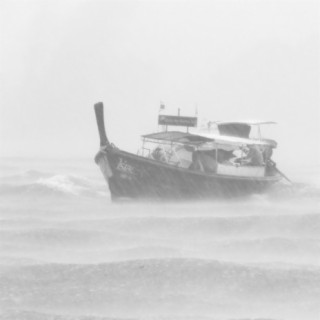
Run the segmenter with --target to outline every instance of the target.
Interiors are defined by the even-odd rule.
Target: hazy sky
[[[183,115],[193,115],[197,104],[200,116],[213,120],[256,119],[276,120],[279,124],[273,128],[273,136],[280,143],[274,157],[282,164],[320,163],[320,118],[319,7],[318,2],[270,1],[134,1],[27,1],[1,0],[0,5],[0,66],[0,156],[57,157],[93,157],[98,149],[99,142],[92,105],[99,100],[104,102],[108,137],[118,146],[135,152],[139,146],[139,135],[155,130],[160,101],[164,102],[170,111],[176,112],[179,106]]]

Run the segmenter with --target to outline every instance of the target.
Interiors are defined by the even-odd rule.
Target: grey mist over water
[[[316,320],[320,319],[320,250],[319,55],[319,3],[314,1],[76,1],[4,1],[0,3],[1,38],[0,107],[0,320],[127,320],[131,319],[184,320]],[[204,202],[140,202],[112,203],[106,183],[93,158],[100,146],[92,104],[98,101],[104,101],[107,137],[120,148],[135,153],[140,146],[139,136],[156,130],[160,103],[165,104],[165,113],[175,114],[180,107],[182,115],[193,116],[197,109],[200,120],[270,120],[279,123],[262,133],[278,142],[273,157],[279,167],[293,182],[293,186],[283,181],[265,193],[239,199]]]

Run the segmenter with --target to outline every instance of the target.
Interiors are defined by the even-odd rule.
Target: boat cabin
[[[140,155],[158,161],[185,169],[202,172],[209,174],[215,174],[227,176],[246,177],[264,177],[274,175],[271,157],[274,149],[277,145],[274,140],[261,138],[260,125],[274,123],[272,122],[245,121],[239,122],[215,122],[208,125],[207,130],[199,129],[189,132],[189,128],[195,128],[197,125],[197,118],[191,117],[169,116],[160,115],[158,123],[162,126],[163,131],[142,136],[143,145],[140,151]],[[254,139],[250,137],[250,133],[253,126],[258,126],[259,137]],[[186,132],[168,130],[168,126],[183,126],[187,128]]]

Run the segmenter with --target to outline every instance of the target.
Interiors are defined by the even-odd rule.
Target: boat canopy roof
[[[237,121],[238,120],[234,121],[213,121],[210,123],[216,123],[217,125],[230,124],[246,124],[251,126],[252,125],[262,125],[275,124],[277,123],[273,121],[257,120],[243,120]]]
[[[250,121],[222,121],[210,122],[210,127],[212,124],[216,124],[220,135],[237,137],[244,138],[249,138],[250,133],[252,125],[257,125],[257,126],[261,125],[270,124],[275,124],[275,122],[267,121],[248,120]]]
[[[224,135],[213,134],[207,133],[202,133],[198,135],[200,135],[209,139],[219,145],[241,146],[248,145],[268,146],[274,148],[278,145],[277,144],[276,141],[269,139],[252,139],[239,137]]]
[[[189,145],[198,146],[202,146],[206,145],[208,147],[213,148],[217,145],[223,146],[238,147],[248,145],[252,145],[269,146],[275,148],[277,144],[274,140],[266,139],[250,139],[238,137],[218,135],[207,133],[191,134],[191,133],[175,131],[168,131],[164,132],[160,132],[151,134],[143,135],[142,138],[153,140],[165,141],[170,142],[179,143]]]
[[[193,145],[200,145],[206,142],[211,142],[214,140],[212,139],[201,135],[191,134],[187,132],[173,131],[166,131],[164,132],[159,132],[145,135],[141,136],[146,139],[165,141]]]

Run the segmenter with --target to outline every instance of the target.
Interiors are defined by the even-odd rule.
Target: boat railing
[[[152,150],[143,146],[139,149],[138,148],[137,155],[144,157],[151,158],[151,152]]]
[[[213,173],[225,175],[260,177],[266,176],[272,174],[268,168],[267,168],[265,159],[260,163],[254,163],[250,156],[249,159],[244,152],[243,147],[238,149],[239,152],[232,157],[224,160],[218,157],[221,151],[220,149],[216,149],[216,155],[212,157],[212,161],[216,162],[216,167]],[[186,168],[191,168],[192,164],[194,162],[193,158],[191,161],[180,157],[179,147],[185,147],[186,143],[173,143],[170,141],[157,141],[144,139],[141,149],[137,153],[144,157],[171,165]],[[194,151],[199,150],[195,146]]]
[[[138,150],[137,154],[143,157],[148,158],[166,163],[170,165],[179,166],[180,162],[181,162],[178,155],[174,149],[172,144],[165,143],[163,144],[159,144],[154,148],[149,148],[147,147],[143,144],[141,148]],[[161,153],[161,159],[154,156],[153,153],[158,149]],[[163,147],[167,145],[167,148]],[[175,159],[177,160],[172,160]]]

